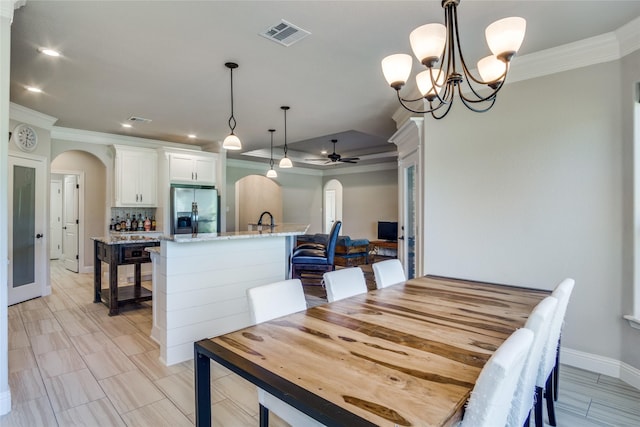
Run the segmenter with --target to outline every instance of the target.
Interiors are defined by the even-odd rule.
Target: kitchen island
[[[193,358],[193,343],[198,340],[223,334],[251,325],[246,292],[249,288],[286,279],[289,275],[289,257],[294,246],[296,237],[306,232],[308,225],[284,224],[275,227],[263,226],[262,230],[188,235],[160,236],[161,248],[149,248],[153,265],[153,324],[151,338],[160,344],[160,359],[167,365],[173,365]]]

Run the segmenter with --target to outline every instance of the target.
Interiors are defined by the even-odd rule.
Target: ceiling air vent
[[[149,123],[153,120],[140,117],[132,116],[128,119],[128,121],[140,123]]]
[[[268,39],[288,47],[307,36],[311,33],[292,24],[282,19],[280,23],[270,27],[262,33],[260,35]]]

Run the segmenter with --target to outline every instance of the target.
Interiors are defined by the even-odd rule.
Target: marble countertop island
[[[170,241],[178,243],[185,243],[224,240],[255,238],[266,237],[280,237],[293,236],[305,234],[310,225],[306,224],[283,224],[272,227],[268,225],[263,225],[261,229],[250,231],[238,231],[232,232],[210,233],[189,234],[167,235],[160,236],[160,240]]]

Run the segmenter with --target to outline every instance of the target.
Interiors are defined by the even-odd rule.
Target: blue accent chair
[[[301,279],[302,272],[311,272],[315,274],[322,274],[326,272],[335,270],[334,260],[336,245],[342,222],[337,220],[333,225],[328,238],[326,245],[318,245],[308,246],[304,245],[295,249],[291,257],[291,271],[292,279]]]

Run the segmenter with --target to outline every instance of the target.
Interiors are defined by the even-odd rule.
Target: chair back
[[[528,329],[524,328],[517,330],[500,346],[486,363],[480,374],[469,399],[460,427],[494,427],[506,425],[507,419],[511,405],[512,397],[516,387],[528,352],[534,339],[534,333]]]
[[[542,359],[539,368],[536,382],[536,386],[544,388],[547,380],[555,365],[556,359],[556,354],[558,350],[558,345],[566,311],[575,282],[572,278],[567,278],[560,283],[554,290],[551,295],[558,300],[557,307],[550,325],[548,339],[543,350]]]
[[[247,289],[247,295],[249,303],[249,308],[253,323],[258,324],[276,318],[307,309],[306,301],[303,290],[301,281],[298,279],[291,279]]]
[[[534,400],[537,374],[543,351],[548,339],[550,325],[556,310],[558,301],[554,296],[549,296],[540,302],[532,311],[524,327],[530,330],[534,333],[534,339],[516,388],[507,422],[507,427],[522,427],[525,423],[534,404]]]
[[[375,263],[372,266],[374,274],[376,285],[378,289],[406,282],[406,278],[402,264],[398,259],[391,259]]]
[[[337,241],[338,237],[341,227],[342,221],[335,221],[330,231],[327,242],[326,249],[326,256],[328,265],[334,265],[334,258]]]
[[[359,294],[366,293],[368,290],[362,269],[358,267],[352,267],[324,273],[323,278],[326,288],[328,301],[331,302],[350,297]]]

